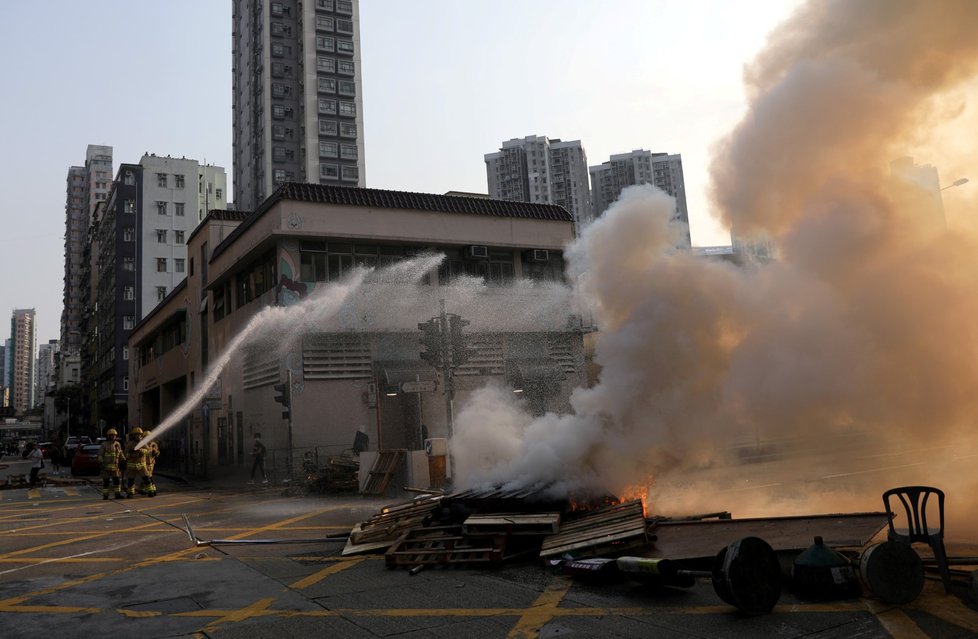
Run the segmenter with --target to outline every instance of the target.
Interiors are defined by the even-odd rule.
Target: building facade
[[[528,136],[521,139],[512,139],[503,143],[499,151],[485,155],[489,196],[495,199],[558,205],[570,212],[574,218],[578,231],[591,221],[592,210],[587,159],[580,140],[563,142],[558,139],[549,139],[545,136]]]
[[[42,405],[44,396],[56,389],[57,376],[56,357],[59,351],[59,345],[58,340],[49,340],[49,342],[38,345],[38,353],[36,371],[36,386],[38,399],[37,403]]]
[[[365,178],[358,0],[275,0],[233,0],[233,144],[234,206],[240,210],[254,210],[278,185],[290,181],[363,187]]]
[[[258,431],[270,452],[269,465],[280,470],[291,451],[350,449],[358,431],[367,434],[372,451],[395,448],[421,450],[423,438],[451,435],[449,402],[460,402],[486,383],[510,383],[536,412],[568,409],[571,389],[584,385],[583,323],[565,295],[563,249],[573,238],[573,218],[561,207],[451,195],[436,195],[287,183],[252,214],[213,210],[189,240],[190,262],[187,280],[131,332],[129,423],[152,427],[171,420],[174,426],[160,435],[171,464],[200,475],[247,464],[252,435]],[[421,326],[440,314],[440,304],[466,321],[467,356],[454,369],[451,396],[439,371],[422,357]],[[292,424],[282,419],[282,406],[273,402],[274,386],[292,376]],[[398,265],[397,269],[357,279],[354,269]],[[350,280],[351,292],[329,285]]]
[[[98,207],[92,219],[90,270],[89,279],[94,283],[90,304],[91,314],[84,357],[87,415],[91,423],[123,424],[127,417],[129,334],[137,322],[159,304],[186,276],[188,258],[187,239],[198,225],[207,206],[227,207],[226,175],[222,167],[199,164],[196,160],[148,154],[137,164],[121,164],[104,206]]]
[[[0,345],[0,408],[7,407],[9,402],[9,383],[8,374],[12,367],[9,362],[9,359],[12,354],[12,341],[6,338]]]
[[[22,413],[34,407],[36,399],[35,371],[37,352],[36,321],[35,309],[18,309],[13,311],[11,322],[10,340],[12,347],[12,354],[10,359],[11,369],[9,374],[11,393],[10,404],[18,413]]]
[[[65,248],[65,268],[60,343],[64,352],[78,352],[83,339],[82,325],[84,310],[84,291],[86,284],[82,279],[83,263],[90,219],[96,205],[105,200],[111,187],[112,177],[112,146],[88,145],[84,166],[69,167],[67,179]]]
[[[654,153],[644,150],[636,150],[629,153],[612,155],[608,161],[588,169],[591,175],[593,214],[596,219],[613,203],[617,200],[623,189],[629,186],[640,184],[651,184],[672,196],[676,202],[676,210],[675,219],[686,225],[685,247],[690,247],[689,223],[681,154]]]

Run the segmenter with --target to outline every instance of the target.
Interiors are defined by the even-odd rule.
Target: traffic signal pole
[[[454,434],[454,427],[453,406],[455,389],[452,371],[452,359],[450,355],[449,326],[449,320],[446,311],[445,299],[440,299],[440,315],[439,320],[441,329],[442,351],[444,355],[442,359],[443,375],[445,383],[446,413],[446,418],[447,430],[449,441],[453,440]],[[452,467],[452,472],[454,475],[454,467]]]

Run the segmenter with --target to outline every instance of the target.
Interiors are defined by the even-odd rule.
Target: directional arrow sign
[[[401,391],[407,393],[432,392],[436,390],[437,386],[436,382],[432,380],[426,380],[424,381],[413,381],[403,382],[401,385]]]

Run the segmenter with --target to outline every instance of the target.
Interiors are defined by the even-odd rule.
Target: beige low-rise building
[[[583,336],[589,330],[564,283],[563,249],[574,237],[574,219],[561,207],[481,198],[287,183],[251,214],[212,210],[188,241],[188,277],[130,333],[129,417],[131,425],[164,426],[161,466],[201,475],[215,475],[249,465],[253,435],[259,432],[269,452],[268,464],[279,479],[298,466],[304,454],[343,454],[365,433],[369,451],[423,448],[425,438],[450,438],[453,415],[475,389],[489,383],[504,384],[519,394],[529,411],[568,410],[571,390],[586,383]],[[432,365],[422,328],[438,331],[443,317],[450,334],[433,340],[445,350],[455,344],[450,367]],[[291,420],[275,399],[290,378]]]

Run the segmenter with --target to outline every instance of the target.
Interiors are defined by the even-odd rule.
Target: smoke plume
[[[880,493],[894,485],[933,484],[948,491],[949,529],[978,528],[965,514],[976,511],[973,434],[978,418],[978,239],[972,184],[942,195],[890,167],[902,155],[939,168],[948,182],[974,171],[978,56],[978,8],[969,0],[822,0],[804,5],[771,35],[764,51],[744,70],[748,109],[742,121],[714,150],[711,187],[716,210],[738,241],[763,243],[775,257],[769,262],[736,266],[675,250],[677,230],[670,225],[673,200],[649,187],[632,187],[569,248],[570,274],[599,321],[595,358],[602,370],[595,386],[573,393],[571,414],[529,418],[510,394],[487,388],[458,413],[455,448],[459,482],[469,485],[555,483],[568,491],[595,486],[614,491],[654,476],[653,511],[734,510],[736,515],[881,509]],[[485,433],[498,425],[504,437],[493,444]]]

